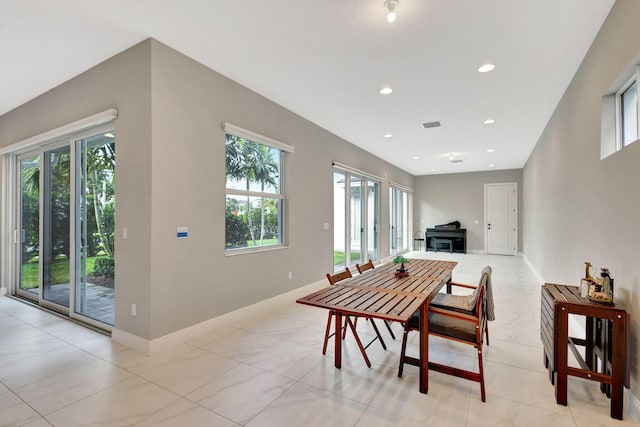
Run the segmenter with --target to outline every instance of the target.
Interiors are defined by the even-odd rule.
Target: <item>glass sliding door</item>
[[[19,244],[18,263],[18,281],[17,292],[24,297],[37,300],[40,292],[40,256],[39,252],[40,244],[39,234],[40,224],[40,158],[39,154],[30,153],[18,158],[18,203],[19,211],[17,216],[19,222],[16,232],[16,240]]]
[[[70,150],[69,145],[43,152],[43,205],[42,248],[41,252],[42,260],[42,298],[48,302],[69,308],[70,264],[70,196],[71,175]]]
[[[115,264],[114,260],[115,180],[115,131],[79,140],[75,143],[76,154],[75,159],[76,170],[75,215],[75,275],[74,312],[110,325],[114,325],[114,282]]]
[[[402,252],[408,250],[409,234],[409,193],[396,187],[390,187],[390,250],[391,254]]]
[[[349,215],[350,219],[349,224],[349,266],[355,269],[355,264],[360,263],[363,257],[362,253],[365,246],[363,246],[364,232],[364,219],[363,221],[364,212],[363,205],[365,193],[364,180],[358,177],[350,176],[349,197],[349,207],[350,205]]]
[[[15,257],[14,292],[39,304],[96,326],[114,325],[114,280],[115,272],[114,249],[115,201],[115,132],[105,127],[72,135],[42,145],[25,153],[15,155],[17,170],[15,191],[18,209],[13,219],[16,247]]]
[[[359,176],[348,171],[336,170],[334,174],[334,271],[340,271],[346,267],[355,268],[355,264],[366,262],[369,258],[375,261],[379,260],[379,226],[379,192],[380,184],[363,176]]]
[[[379,243],[378,245],[379,237],[378,227],[379,221],[379,190],[380,184],[376,182],[368,181],[367,186],[367,259],[362,260],[367,263],[368,259],[375,260],[379,260]]]
[[[346,197],[346,174],[339,172],[334,172],[333,176],[334,198],[334,215],[333,219],[334,239],[333,261],[334,265],[334,271],[338,271],[343,270],[345,266],[346,245],[345,241],[346,227],[346,216],[345,212],[346,207],[345,203]]]

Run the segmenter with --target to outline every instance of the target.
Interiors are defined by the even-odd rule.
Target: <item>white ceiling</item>
[[[522,167],[615,0],[400,0],[395,24],[387,23],[382,0],[56,0],[0,0],[0,115],[12,109],[140,41],[151,36],[308,119],[335,134],[416,175],[473,171]],[[476,68],[486,62],[496,63],[495,71],[479,74]],[[423,129],[421,123],[440,120],[441,128]],[[386,84],[395,90],[390,96],[377,93]],[[452,164],[448,158],[452,154],[464,162]],[[487,117],[497,120],[492,126],[482,124]]]

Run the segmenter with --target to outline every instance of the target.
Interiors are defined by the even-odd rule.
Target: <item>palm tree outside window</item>
[[[282,150],[226,132],[226,231],[225,248],[229,251],[283,245],[282,221],[283,203],[284,197],[282,193],[282,167],[284,155]]]

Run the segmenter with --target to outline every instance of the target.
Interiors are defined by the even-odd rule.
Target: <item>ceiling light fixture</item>
[[[491,153],[495,151],[494,149],[487,149],[486,151],[487,153]]]
[[[490,118],[491,119],[488,119],[482,122],[486,125],[493,124],[495,123],[495,120]]]
[[[495,167],[495,165],[493,164],[489,164],[488,167],[491,168]]]
[[[385,138],[391,138],[393,135],[389,133],[385,134],[382,136]]]
[[[418,156],[414,156],[413,158],[414,160],[418,160],[421,158]]]
[[[491,71],[495,68],[495,64],[489,63],[485,63],[487,64],[484,64],[478,68],[478,72],[483,73],[485,73]]]
[[[383,95],[387,95],[392,93],[393,91],[393,89],[387,86],[386,86],[381,89],[380,89],[379,93]]]
[[[103,135],[108,138],[113,138],[116,136],[109,132],[108,133],[104,133]]]
[[[393,23],[396,19],[396,17],[395,8],[398,6],[399,2],[398,0],[387,0],[384,2],[384,6],[387,10],[388,11],[387,16],[387,20],[389,23]]]

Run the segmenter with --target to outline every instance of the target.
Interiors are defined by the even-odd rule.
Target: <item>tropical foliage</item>
[[[280,240],[280,223],[281,201],[279,196],[280,186],[280,152],[273,148],[233,135],[227,134],[226,145],[226,173],[227,189],[234,189],[236,194],[227,195],[226,208],[226,238],[225,247],[229,249],[251,246],[260,246],[272,244],[274,238],[278,244]]]
[[[79,188],[81,203],[77,209],[84,219],[82,227],[84,232],[82,238],[85,253],[88,259],[100,255],[106,260],[100,261],[102,268],[98,276],[112,279],[114,266],[113,253],[115,206],[115,145],[112,139],[105,140],[103,134],[83,141],[83,146],[78,173],[82,179],[84,185]],[[71,158],[69,146],[47,152],[44,161],[47,165],[48,176],[44,184],[48,186],[45,190],[47,207],[45,211],[50,218],[43,243],[50,252],[51,263],[62,267],[67,266],[67,272],[55,276],[50,270],[48,280],[51,284],[69,282],[68,266],[70,253],[69,242],[71,218],[70,214],[71,192]],[[23,280],[30,275],[38,260],[40,243],[39,222],[41,168],[38,156],[24,160],[21,164],[21,221],[24,231],[22,248]],[[92,261],[86,270],[88,275],[94,274]]]

